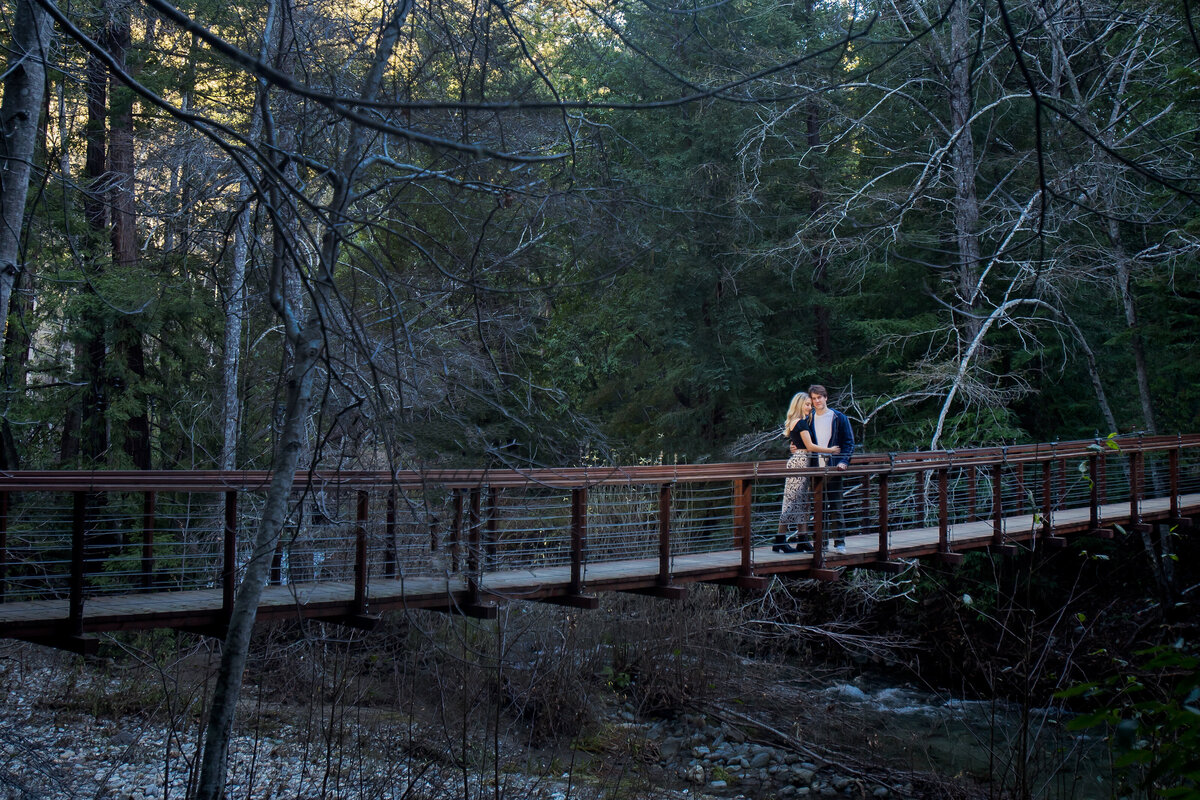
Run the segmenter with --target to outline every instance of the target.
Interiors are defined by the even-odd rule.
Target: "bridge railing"
[[[303,474],[295,482],[291,517],[272,559],[271,580],[276,585],[351,582],[364,604],[383,581],[420,576],[468,576],[477,581],[489,572],[557,567],[568,571],[572,591],[583,592],[591,565],[639,559],[658,561],[657,584],[669,585],[680,557],[715,552],[738,552],[738,575],[751,577],[777,530],[784,479],[791,474],[783,460],[752,463],[515,471],[347,472]],[[1104,531],[1106,508],[1125,503],[1121,518],[1139,526],[1150,499],[1159,498],[1154,520],[1179,519],[1179,497],[1200,493],[1200,435],[1139,437],[953,451],[858,455],[848,471],[807,468],[817,500],[811,525],[816,538],[870,537],[872,557],[885,561],[907,531],[934,528],[940,533],[933,551],[952,556],[957,538],[986,536],[999,546],[1018,539],[1051,538],[1067,509],[1085,509],[1071,529]],[[79,620],[88,597],[169,591],[213,591],[227,608],[247,558],[270,475],[260,472],[14,472],[0,475],[0,602],[68,598],[72,617]],[[840,479],[846,527],[830,515],[831,478]],[[820,569],[827,556],[818,551],[813,564]]]

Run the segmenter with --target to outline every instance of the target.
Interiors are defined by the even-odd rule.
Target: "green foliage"
[[[1078,731],[1102,728],[1107,732],[1115,757],[1115,766],[1124,771],[1130,782],[1154,796],[1166,798],[1200,798],[1200,653],[1181,639],[1171,646],[1161,646],[1137,652],[1135,663],[1116,658],[1118,674],[1101,682],[1079,683],[1058,694],[1059,699],[1081,699],[1095,708],[1071,720],[1069,727]]]

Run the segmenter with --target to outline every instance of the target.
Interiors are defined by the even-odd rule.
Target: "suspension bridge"
[[[954,565],[970,550],[1062,547],[1070,537],[1144,533],[1160,544],[1165,531],[1190,532],[1200,511],[1200,435],[1137,436],[952,451],[858,454],[847,471],[812,468],[789,470],[784,461],[665,466],[614,466],[562,469],[396,472],[345,471],[301,473],[293,484],[290,521],[272,554],[270,577],[258,613],[258,620],[315,619],[369,628],[385,613],[405,609],[440,609],[481,617],[495,616],[498,604],[523,599],[594,609],[599,591],[634,592],[679,600],[693,582],[713,582],[761,591],[776,574],[835,581],[848,568],[898,570],[907,558],[930,557]],[[53,472],[0,472],[0,635],[86,652],[96,647],[95,632],[168,628],[223,634],[271,477],[267,472],[169,471]],[[802,472],[811,479],[813,553],[774,551],[784,480]],[[830,515],[833,485],[841,496],[842,514]],[[845,537],[845,550],[822,546]]]

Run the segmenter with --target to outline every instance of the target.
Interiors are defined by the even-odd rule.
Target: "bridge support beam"
[[[599,606],[599,600],[596,595],[584,594],[572,594],[568,595],[561,595],[542,598],[538,601],[549,604],[562,606],[586,610],[596,610]]]
[[[456,614],[477,619],[489,620],[498,618],[498,603],[487,601],[478,601],[458,602],[457,598],[452,597],[447,604],[430,606],[428,610],[444,613]]]
[[[956,567],[962,564],[965,558],[965,554],[954,552],[940,552],[935,555],[938,561],[947,566]]]
[[[637,588],[620,590],[626,593],[656,597],[662,599],[677,601],[685,599],[687,595],[688,591],[686,586],[676,585],[661,585],[657,586]]]
[[[769,577],[741,575],[731,578],[714,579],[706,582],[720,585],[733,586],[746,591],[761,592],[765,592],[769,586],[771,580]]]
[[[898,574],[904,572],[910,565],[903,561],[887,560],[875,560],[856,565],[855,568],[864,569],[891,574]]]

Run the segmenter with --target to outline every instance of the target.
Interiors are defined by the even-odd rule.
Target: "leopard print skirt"
[[[802,524],[807,525],[811,507],[811,495],[809,487],[809,480],[807,476],[786,478],[784,489],[781,514],[781,523],[789,529],[793,530]],[[788,469],[804,467],[808,465],[808,455],[805,451],[791,455],[787,463]]]

